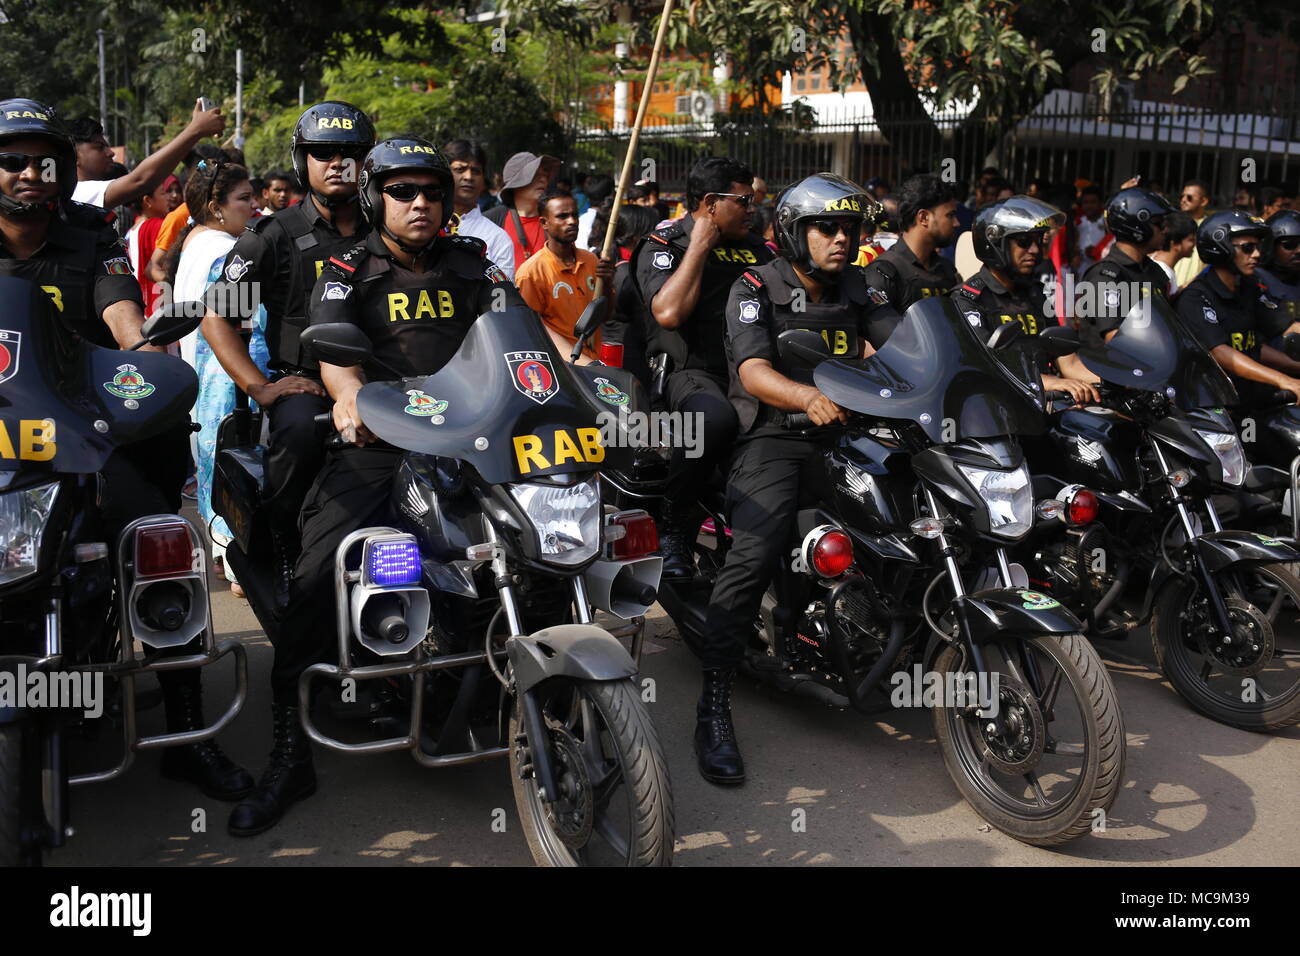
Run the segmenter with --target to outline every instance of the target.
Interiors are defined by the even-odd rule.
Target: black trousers
[[[303,503],[324,462],[324,434],[315,422],[315,416],[331,409],[332,402],[329,398],[308,394],[291,394],[281,398],[268,408],[269,433],[265,477],[266,481],[265,504],[272,527],[281,533],[292,537],[297,528]]]
[[[707,613],[705,631],[696,650],[705,667],[736,667],[742,658],[760,608],[762,598],[787,548],[798,506],[801,471],[818,446],[798,434],[759,436],[743,441],[732,462],[726,495],[732,543],[723,568],[716,577]]]
[[[114,452],[101,470],[105,482],[101,511],[112,560],[116,562],[118,536],[127,525],[138,518],[154,514],[177,514],[181,506],[181,491],[187,475],[190,455],[188,421],[159,435],[121,448]],[[199,668],[184,668],[179,670],[159,672],[159,680],[164,687],[186,685],[198,687],[200,676]],[[166,656],[180,656],[199,652],[197,638],[189,644],[161,652]]]
[[[350,447],[328,451],[323,468],[309,491],[301,513],[302,550],[296,564],[287,605],[279,617],[280,624],[273,638],[275,654],[272,672],[273,697],[278,704],[295,704],[299,677],[311,665],[331,658],[337,645],[334,576],[335,552],[340,542],[352,532],[365,527],[391,524],[389,487],[402,453],[388,446]]]
[[[725,467],[733,448],[738,430],[737,414],[727,398],[727,381],[702,370],[687,369],[671,373],[666,384],[666,397],[671,411],[687,414],[703,414],[703,435],[697,435],[702,453],[698,458],[688,458],[683,447],[675,448],[670,459],[665,491],[669,517],[687,517],[699,494],[719,466]]]

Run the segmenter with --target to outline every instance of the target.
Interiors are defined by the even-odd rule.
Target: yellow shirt
[[[525,303],[537,313],[548,327],[562,335],[571,345],[575,340],[574,325],[595,294],[597,256],[593,252],[575,248],[576,258],[573,266],[566,266],[547,244],[520,265],[514,279]],[[583,351],[591,357],[597,357],[600,340],[599,330]]]

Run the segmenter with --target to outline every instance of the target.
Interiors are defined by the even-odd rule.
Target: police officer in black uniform
[[[503,271],[487,259],[485,243],[469,236],[438,236],[451,214],[453,181],[449,165],[435,146],[414,137],[380,141],[366,157],[360,173],[361,207],[371,227],[365,241],[329,259],[309,297],[311,323],[350,322],[361,328],[372,340],[375,358],[407,377],[434,373],[451,358],[476,318],[485,311],[523,302]],[[300,722],[296,692],[300,675],[332,648],[335,636],[333,565],[337,546],[346,535],[359,528],[389,523],[389,485],[402,452],[373,438],[356,408],[356,396],[369,375],[381,380],[393,377],[377,366],[361,369],[321,365],[322,379],[332,398],[334,426],[355,445],[331,451],[302,511],[302,546],[276,642],[272,676],[275,743],[269,766],[255,790],[233,812],[228,829],[236,836],[254,835],[274,825],[293,802],[313,793],[316,783],[310,750]]]
[[[1158,194],[1139,185],[1120,190],[1108,203],[1105,212],[1106,227],[1116,238],[1106,256],[1086,270],[1076,288],[1075,312],[1083,342],[1095,347],[1112,335],[1140,296],[1150,295],[1168,297],[1168,280],[1160,265],[1148,257],[1150,253],[1165,247],[1165,217],[1175,209]]]
[[[87,215],[84,210],[71,210],[70,198],[77,182],[74,146],[52,109],[32,100],[12,99],[0,102],[0,274],[22,278],[41,286],[66,329],[95,345],[111,349],[128,348],[138,342],[144,318],[142,297],[123,242],[93,214],[86,217],[93,229],[70,225],[67,218]],[[102,515],[111,542],[132,520],[155,513],[178,513],[188,457],[188,428],[183,424],[162,434],[117,450],[104,465]],[[193,782],[214,799],[240,799],[252,786],[253,780],[211,741],[166,749],[161,762],[164,776]],[[196,667],[160,672],[169,733],[203,729],[200,671]],[[178,647],[168,653],[180,655],[193,651]]]
[[[690,171],[687,183],[688,216],[642,239],[633,255],[633,275],[641,300],[647,307],[650,352],[666,352],[675,368],[666,381],[666,399],[671,411],[703,415],[702,455],[688,459],[682,446],[673,450],[665,490],[665,508],[659,537],[666,577],[692,574],[691,546],[698,528],[688,527],[699,491],[717,467],[726,465],[736,434],[736,414],[727,400],[728,376],[724,346],[725,328],[724,310],[731,285],[742,272],[770,261],[773,255],[762,239],[750,233],[754,200],[751,171],[735,161],[720,156],[700,160]]]
[[[775,226],[782,257],[744,273],[732,286],[726,310],[731,393],[742,431],[729,475],[727,498],[733,544],[715,581],[698,652],[704,668],[703,690],[697,709],[695,745],[700,773],[714,784],[743,783],[744,765],[735,738],[730,709],[730,687],[756,618],[760,602],[783,550],[797,507],[800,469],[816,448],[809,437],[785,426],[787,412],[805,412],[816,425],[846,420],[847,413],[813,387],[810,369],[784,361],[777,347],[779,333],[794,328],[819,332],[833,355],[857,358],[882,345],[901,318],[882,293],[867,287],[862,268],[850,265],[857,253],[859,229],[878,206],[861,188],[833,174],[823,173],[807,178],[784,193],[777,205]]]
[[[957,197],[951,186],[935,174],[917,174],[904,181],[897,196],[901,232],[898,241],[865,267],[868,285],[883,292],[900,313],[922,298],[949,294],[960,282],[960,276],[952,262],[937,252],[955,242],[959,223],[956,212]]]
[[[1276,300],[1293,324],[1300,322],[1300,212],[1284,208],[1265,220],[1273,237],[1267,258],[1268,266],[1256,269],[1256,274],[1272,298]],[[1288,332],[1300,331],[1300,327],[1291,327]]]
[[[300,353],[299,336],[307,324],[307,297],[328,259],[348,249],[364,236],[366,226],[357,203],[357,182],[360,163],[374,142],[374,126],[363,111],[347,103],[328,101],[309,107],[296,122],[291,143],[294,171],[309,190],[308,198],[271,216],[255,218],[226,256],[221,281],[209,288],[203,332],[226,372],[254,401],[267,410],[270,428],[266,462],[266,503],[276,555],[278,600],[285,601],[299,545],[297,527],[302,502],[322,463],[324,450],[313,418],[330,407],[314,364]],[[237,323],[249,321],[259,303],[267,308],[266,338],[274,374],[269,381],[251,359]]]
[[[1053,306],[1044,296],[1043,286],[1035,274],[1048,246],[1052,230],[1064,227],[1066,216],[1061,210],[1028,196],[1016,196],[981,210],[973,224],[973,249],[983,265],[979,272],[952,292],[953,301],[976,331],[986,340],[1003,323],[1018,322],[1027,336],[1036,336],[1050,325],[1057,325]],[[1099,396],[1086,379],[1091,376],[1074,355],[1057,360],[1062,375],[1042,374],[1041,389],[1068,391],[1076,402],[1099,401]]]
[[[1250,407],[1267,400],[1268,393],[1275,389],[1291,391],[1300,399],[1300,379],[1279,369],[1297,369],[1296,363],[1266,343],[1292,324],[1279,302],[1270,295],[1255,273],[1271,230],[1263,220],[1244,211],[1236,209],[1210,214],[1197,230],[1197,252],[1208,267],[1178,295],[1177,310],[1186,327],[1194,333],[1219,364],[1235,381],[1243,406]]]

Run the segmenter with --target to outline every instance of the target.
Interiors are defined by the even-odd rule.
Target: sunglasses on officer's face
[[[842,232],[851,239],[857,225],[832,219],[818,219],[810,221],[810,225],[824,237],[832,238]]]
[[[364,156],[366,151],[353,148],[344,148],[325,145],[308,147],[307,154],[319,162],[328,163],[333,160],[335,156],[340,156],[345,159],[361,160]]]
[[[1281,248],[1287,251],[1294,251],[1300,247],[1300,236],[1289,236],[1276,239],[1276,245]]]
[[[1261,248],[1259,243],[1255,242],[1243,242],[1233,244],[1236,249],[1247,256],[1254,255]]]
[[[400,202],[411,202],[421,193],[428,202],[443,202],[444,194],[441,186],[434,184],[421,184],[409,182],[387,184],[382,188],[382,192]]]
[[[1026,250],[1036,245],[1041,248],[1045,246],[1046,242],[1046,233],[1026,233],[1012,236],[1011,240],[1019,249]]]
[[[751,206],[755,200],[754,194],[735,194],[718,192],[710,194],[716,196],[734,199],[743,208],[747,208]]]
[[[14,152],[2,152],[0,156],[0,169],[8,173],[20,173],[33,165],[39,170],[45,168],[47,163],[51,166],[57,165],[58,157],[51,155],[36,155]]]

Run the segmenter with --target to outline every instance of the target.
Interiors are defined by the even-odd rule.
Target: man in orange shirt
[[[577,247],[578,222],[577,203],[571,195],[549,190],[539,201],[538,210],[546,239],[539,251],[518,267],[516,283],[523,299],[541,318],[557,347],[567,356],[577,340],[573,327],[593,297],[597,278],[603,278],[606,292],[610,291],[615,265],[613,259],[599,260],[595,254]],[[596,358],[601,336],[598,331],[588,344],[579,360],[579,364],[588,364]],[[606,294],[606,319],[610,312],[615,296]]]

